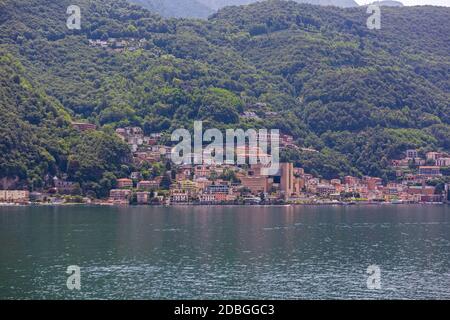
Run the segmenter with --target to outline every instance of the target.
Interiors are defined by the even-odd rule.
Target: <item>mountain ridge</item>
[[[129,0],[132,2],[140,5],[163,16],[168,17],[198,18],[202,18],[204,19],[221,9],[228,6],[238,6],[252,4],[261,0]],[[359,5],[353,0],[292,0],[298,3],[302,3],[326,6],[334,6],[346,8],[355,7]]]

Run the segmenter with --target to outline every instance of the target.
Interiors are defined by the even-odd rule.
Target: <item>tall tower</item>
[[[291,163],[282,163],[280,164],[281,174],[280,185],[280,189],[284,194],[285,199],[287,199],[291,196],[294,191],[294,173],[293,164]]]

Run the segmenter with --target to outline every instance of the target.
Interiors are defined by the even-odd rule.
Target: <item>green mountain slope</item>
[[[19,60],[31,82],[60,108],[64,108],[73,118],[84,119],[97,124],[106,132],[119,126],[134,125],[142,126],[147,133],[173,130],[180,127],[191,127],[194,120],[205,120],[205,127],[255,127],[278,128],[285,133],[293,135],[299,145],[317,149],[320,153],[292,152],[282,155],[327,178],[347,174],[366,174],[389,177],[394,174],[387,169],[388,161],[410,147],[425,149],[450,149],[449,60],[449,8],[425,7],[383,8],[382,30],[366,29],[367,14],[363,8],[344,9],[306,5],[283,1],[267,1],[243,7],[228,7],[213,15],[208,21],[165,19],[120,0],[79,1],[82,11],[82,30],[67,30],[65,13],[70,1],[30,0],[2,1],[0,12],[0,49]],[[56,165],[55,170],[66,173],[81,183],[84,189],[94,188],[100,194],[128,164],[119,156],[111,168],[105,164],[95,167],[94,149],[73,147],[68,138],[62,137],[62,142],[68,145],[63,153],[72,152],[73,165]],[[126,49],[102,48],[88,41],[112,38],[129,41]],[[243,111],[255,111],[259,118],[249,119],[240,116]],[[32,164],[25,162],[23,179],[28,179]],[[1,169],[1,177],[15,177],[17,172]],[[93,170],[78,170],[80,160],[88,160],[83,166]],[[3,146],[4,153],[9,155],[13,150],[11,146]],[[56,127],[51,133],[57,135],[65,131]],[[2,90],[10,90],[10,84],[5,80]],[[22,121],[29,122],[23,114],[15,114]],[[91,186],[103,179],[102,185]],[[2,66],[4,74],[11,73]],[[106,151],[100,154],[110,156]]]

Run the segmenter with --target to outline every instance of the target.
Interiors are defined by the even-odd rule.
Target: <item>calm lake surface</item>
[[[265,299],[353,299],[357,298],[382,299],[450,298],[450,207],[442,205],[429,206],[383,206],[259,207],[99,207],[77,206],[43,207],[0,207],[0,298],[5,299]],[[69,291],[66,285],[68,265],[78,265],[81,269],[81,291]],[[381,270],[381,290],[368,290],[366,269],[370,265],[378,265]]]

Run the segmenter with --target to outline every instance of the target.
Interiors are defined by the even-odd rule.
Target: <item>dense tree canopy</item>
[[[77,0],[82,12],[82,30],[69,30],[66,26],[68,0],[5,0],[0,3],[0,79],[1,83],[0,114],[0,177],[19,177],[23,182],[39,186],[48,174],[64,173],[80,182],[84,189],[91,188],[100,194],[120,175],[130,169],[125,147],[107,131],[120,126],[139,125],[148,133],[191,127],[194,120],[205,120],[205,126],[242,128],[257,127],[275,128],[294,136],[299,146],[316,148],[318,154],[289,152],[285,157],[325,177],[347,174],[366,174],[389,176],[388,161],[410,147],[425,150],[450,148],[450,57],[449,8],[425,7],[383,8],[382,30],[366,29],[367,14],[363,8],[344,9],[307,5],[275,0],[257,3],[244,7],[230,7],[219,11],[207,20],[166,19],[121,0]],[[97,124],[102,133],[80,134],[69,127],[70,120],[84,120]],[[112,43],[107,49],[90,44],[89,40],[106,40],[111,38],[128,41],[125,50]],[[250,119],[242,117],[243,111],[253,111],[258,116]]]

